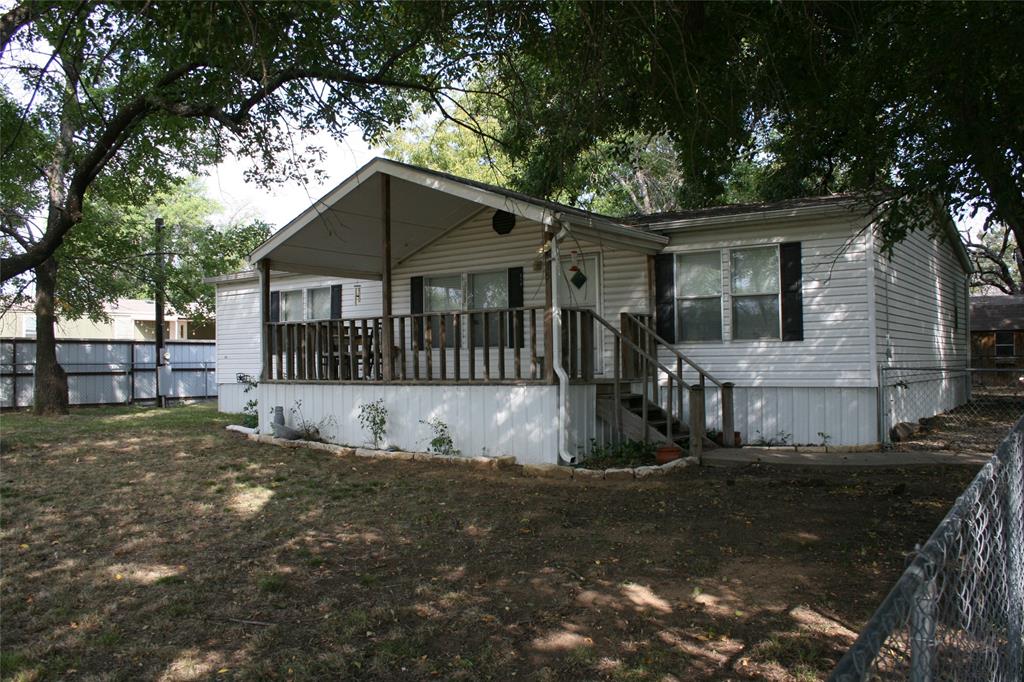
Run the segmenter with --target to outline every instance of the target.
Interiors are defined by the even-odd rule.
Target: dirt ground
[[[896,469],[690,468],[666,478],[625,483],[547,480],[453,465],[371,460],[255,444],[223,429],[228,420],[205,405],[162,410],[92,409],[54,420],[7,414],[2,417],[1,656],[3,679],[181,680],[404,679],[812,680],[825,676],[902,570],[907,552],[926,538],[976,471],[960,466]]]

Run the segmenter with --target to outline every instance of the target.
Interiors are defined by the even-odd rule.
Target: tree
[[[358,126],[372,139],[407,116],[414,104],[443,104],[448,89],[468,79],[477,60],[504,43],[506,34],[495,27],[515,24],[519,6],[487,6],[470,3],[329,3],[236,1],[228,3],[37,2],[25,0],[0,17],[0,52],[3,69],[17,80],[8,96],[17,104],[17,118],[4,128],[0,159],[4,175],[37,171],[32,183],[45,213],[45,226],[3,222],[4,247],[0,250],[0,277],[4,283],[35,270],[37,329],[37,411],[63,412],[66,383],[56,362],[53,323],[57,264],[54,255],[72,229],[85,218],[88,194],[118,205],[137,204],[184,173],[192,173],[230,152],[253,159],[252,178],[261,181],[306,174],[321,160],[317,149],[291,150],[292,133],[309,134],[324,128],[340,136],[350,124]]]
[[[972,286],[983,291],[994,289],[1008,295],[1024,295],[1024,260],[1009,229],[1005,226],[986,224],[976,235],[967,230],[962,233],[968,253],[976,271],[972,274]]]
[[[63,319],[89,318],[95,321],[105,320],[107,305],[125,297],[154,297],[156,283],[154,279],[156,256],[161,253],[167,257],[165,292],[168,305],[180,315],[202,320],[214,312],[214,288],[202,282],[204,277],[226,274],[244,267],[247,254],[269,236],[270,226],[258,220],[243,223],[213,224],[212,216],[222,208],[207,196],[201,179],[191,178],[155,195],[143,206],[114,206],[102,201],[89,206],[88,215],[69,235],[55,256],[59,265],[57,286],[58,316]],[[163,218],[166,225],[163,252],[158,252],[153,224],[157,217]]]
[[[684,174],[679,171],[677,155],[670,141],[664,136],[629,134],[615,140],[600,140],[585,152],[552,198],[608,215],[623,216],[676,210],[687,206],[690,193]],[[486,108],[481,104],[483,97],[457,99],[458,109],[450,118],[421,112],[410,124],[389,133],[384,139],[385,153],[389,158],[501,186],[520,189],[523,165],[511,160],[498,140],[501,130],[497,114],[499,107]],[[730,202],[757,200],[758,196],[752,183],[753,165],[738,165],[724,186]]]
[[[1024,243],[1024,133],[1018,113],[1024,108],[1024,66],[1019,57],[1024,15],[1011,3],[560,3],[550,5],[545,23],[522,32],[520,49],[500,56],[488,88],[501,91],[506,110],[501,136],[511,159],[522,164],[521,187],[544,195],[567,185],[588,148],[629,131],[669,137],[696,205],[719,202],[736,161],[748,158],[767,171],[759,190],[768,198],[856,189],[884,199],[883,236],[890,245],[934,219],[935,199],[954,213],[983,208],[1008,227],[1018,248]]]

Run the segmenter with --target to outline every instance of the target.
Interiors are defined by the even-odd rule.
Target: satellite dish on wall
[[[492,226],[495,232],[500,235],[505,235],[510,233],[514,227],[516,222],[516,216],[506,211],[499,210],[494,213],[492,220]]]

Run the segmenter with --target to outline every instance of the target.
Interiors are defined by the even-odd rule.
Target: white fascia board
[[[369,271],[362,271],[353,269],[325,267],[300,263],[284,262],[277,260],[272,260],[272,266],[271,279],[273,279],[275,271],[282,271],[282,273],[314,275],[319,276],[378,281],[382,279],[381,273]]]
[[[667,236],[641,233],[626,227],[627,233],[616,230],[609,229],[605,226],[574,222],[570,219],[565,219],[569,224],[571,232],[577,236],[599,243],[620,246],[630,250],[653,254],[660,253],[670,240]]]

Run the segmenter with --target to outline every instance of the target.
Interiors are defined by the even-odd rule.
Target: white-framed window
[[[781,311],[780,262],[778,245],[733,249],[730,253],[731,304],[732,318],[732,338],[738,340],[781,339]]]
[[[34,313],[31,313],[23,317],[24,336],[28,338],[35,338],[37,334],[37,319]]]
[[[1012,360],[1015,355],[1014,332],[1010,331],[995,331],[995,356],[997,359]]]
[[[678,254],[676,261],[676,288],[677,339],[682,342],[701,341],[720,341],[722,337],[722,263],[721,250],[703,252]]]
[[[508,275],[506,270],[496,271],[440,275],[424,277],[424,312],[437,313],[504,308],[508,306]],[[483,346],[484,337],[482,316],[474,316],[471,328],[473,343],[477,346]],[[500,324],[498,315],[491,315],[489,321],[489,344],[497,347]],[[445,316],[446,347],[454,347],[455,342],[454,325],[454,316]],[[432,344],[435,348],[440,347],[440,319],[435,317],[430,320]]]
[[[303,295],[304,291],[300,289],[294,290],[286,290],[280,292],[280,321],[300,321],[304,319],[303,300]]]
[[[307,310],[306,319],[313,320],[326,320],[331,319],[331,286],[319,287],[306,290],[307,296]]]

